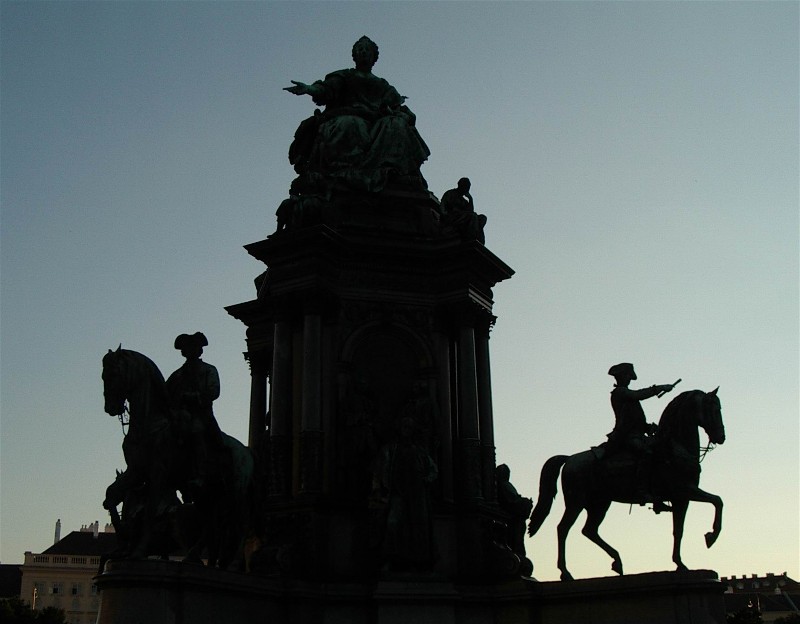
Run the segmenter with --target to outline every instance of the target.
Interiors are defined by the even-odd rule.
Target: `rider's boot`
[[[655,500],[653,506],[653,511],[657,514],[664,512],[671,512],[672,508],[667,502],[659,500]]]
[[[669,512],[673,510],[667,503],[654,495],[652,485],[649,478],[652,472],[652,466],[653,458],[651,453],[645,452],[644,456],[638,462],[636,468],[636,495],[638,500],[645,501],[639,504],[653,503],[653,511],[657,514],[664,512]]]

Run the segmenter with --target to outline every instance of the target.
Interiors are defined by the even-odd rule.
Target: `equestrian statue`
[[[122,547],[116,556],[124,558],[139,558],[155,555],[165,557],[179,550],[184,551],[186,561],[200,563],[205,555],[209,565],[227,568],[240,563],[243,543],[250,523],[254,458],[249,449],[220,430],[210,405],[219,395],[219,380],[215,367],[201,361],[202,347],[209,343],[200,332],[193,335],[181,334],[174,343],[186,358],[186,363],[165,381],[157,366],[146,355],[120,348],[104,355],[102,372],[106,414],[120,417],[127,429],[122,446],[127,467],[107,489],[104,506],[110,513]],[[122,513],[116,508],[121,502]]]
[[[690,501],[710,503],[716,508],[712,529],[705,537],[707,547],[711,547],[720,535],[723,503],[719,496],[699,489],[700,463],[708,450],[725,441],[725,432],[717,390],[710,392],[692,390],[681,393],[667,405],[657,426],[646,422],[640,402],[654,396],[662,396],[673,389],[678,382],[636,390],[629,389],[629,383],[637,379],[632,363],[622,363],[611,367],[609,373],[617,381],[610,398],[617,422],[606,443],[575,455],[557,455],[546,461],[541,471],[539,497],[529,519],[528,535],[533,536],[538,532],[551,509],[557,490],[557,480],[560,472],[565,511],[558,525],[558,566],[563,581],[574,579],[567,569],[565,547],[568,533],[582,511],[586,509],[587,517],[582,533],[613,558],[612,571],[623,575],[623,566],[619,553],[600,537],[598,530],[612,502],[644,505],[651,502],[655,512],[671,511],[673,515],[673,546],[672,559],[678,570],[686,570],[680,554],[686,512]],[[701,449],[698,430],[703,428],[709,439],[709,446]]]

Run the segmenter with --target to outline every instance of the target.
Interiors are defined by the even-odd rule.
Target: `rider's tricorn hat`
[[[208,345],[208,341],[204,334],[200,332],[197,332],[191,335],[187,334],[182,334],[175,338],[174,349],[182,350],[188,347],[197,346],[204,347]]]
[[[616,378],[620,376],[628,377],[632,380],[637,380],[633,365],[630,363],[621,363],[613,366],[609,369],[608,374],[613,376]]]

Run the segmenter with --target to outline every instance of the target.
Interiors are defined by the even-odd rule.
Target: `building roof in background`
[[[109,553],[115,550],[117,546],[117,537],[115,533],[111,532],[104,532],[95,534],[89,531],[73,531],[55,544],[44,551],[42,554],[60,554],[97,556]]]
[[[792,579],[785,573],[778,575],[769,572],[765,577],[756,575],[736,577],[721,577],[721,582],[727,584],[728,588],[725,594],[726,612],[735,613],[749,606],[755,606],[763,613],[787,612],[792,613],[797,613],[800,606],[800,583]]]

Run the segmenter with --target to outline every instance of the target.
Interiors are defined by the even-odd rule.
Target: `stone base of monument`
[[[444,581],[389,578],[372,583],[331,583],[294,581],[273,577],[259,577],[167,561],[143,560],[111,562],[96,581],[103,595],[97,624],[183,624],[268,622],[272,624],[519,624],[562,624],[579,622],[583,624],[690,624],[725,624],[723,588],[715,572],[702,570],[680,573],[664,572],[563,582],[541,582],[525,579],[490,585],[465,585]]]
[[[725,624],[726,618],[723,595],[726,586],[719,582],[717,573],[708,569],[682,572],[660,572],[562,582],[536,583],[528,595],[533,603],[538,604],[537,617],[534,621],[549,624],[562,624],[579,622],[587,624],[691,624],[701,623]]]

